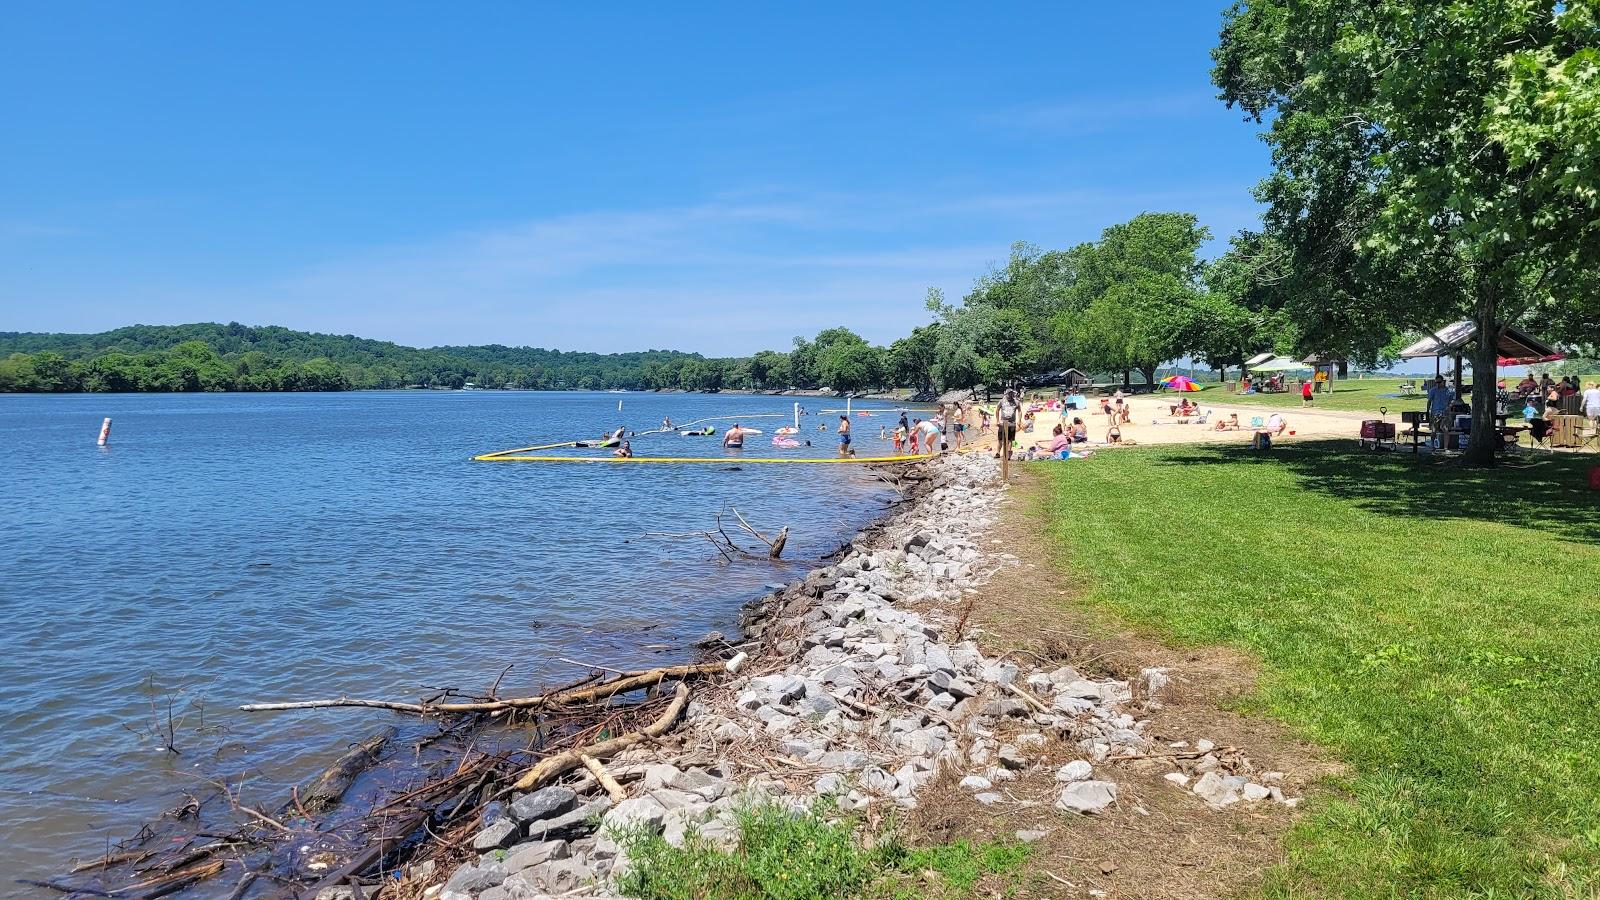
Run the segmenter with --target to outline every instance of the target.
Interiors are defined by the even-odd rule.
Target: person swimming
[[[736,423],[727,430],[724,437],[723,446],[726,449],[742,449],[744,444],[745,430]]]
[[[631,449],[631,443],[627,441],[623,441],[621,445],[614,452],[614,456],[620,458],[629,458],[633,457],[633,452]]]

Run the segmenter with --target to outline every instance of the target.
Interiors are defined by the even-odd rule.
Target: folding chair
[[[1553,449],[1549,439],[1553,429],[1553,423],[1547,419],[1537,417],[1530,420],[1529,438],[1533,446],[1542,446],[1548,449]]]

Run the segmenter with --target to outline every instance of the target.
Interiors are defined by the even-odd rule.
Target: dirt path
[[[983,806],[951,780],[929,786],[909,825],[932,841],[1014,839],[1018,831],[1045,830],[1024,876],[1021,897],[1211,898],[1248,892],[1261,884],[1266,870],[1282,859],[1282,840],[1299,811],[1277,804],[1237,804],[1218,810],[1162,777],[1193,762],[1153,758],[1115,763],[1112,775],[1120,788],[1115,807],[1095,817],[1071,817],[1053,809],[1055,767],[1032,767],[1004,788],[1021,802]],[[1336,767],[1274,723],[1228,711],[1227,707],[1254,687],[1253,663],[1235,652],[1218,649],[1175,649],[1117,624],[1107,615],[1074,600],[1082,594],[1043,538],[1039,499],[1048,485],[1037,474],[1024,471],[991,537],[1018,557],[1016,574],[999,576],[975,595],[968,622],[981,628],[984,652],[1008,653],[1029,665],[1070,665],[1094,677],[1113,676],[1139,682],[1140,670],[1153,666],[1168,668],[1172,682],[1150,706],[1152,753],[1191,752],[1202,738],[1238,753],[1221,755],[1230,771],[1283,772],[1284,793],[1300,797]],[[1078,749],[1067,745],[1046,749],[1064,762],[1080,755]]]

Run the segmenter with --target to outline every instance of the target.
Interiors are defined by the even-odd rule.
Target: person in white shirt
[[[1588,386],[1582,393],[1582,406],[1584,413],[1595,427],[1600,427],[1600,383],[1590,382]]]

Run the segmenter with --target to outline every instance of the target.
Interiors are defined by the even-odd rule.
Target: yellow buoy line
[[[491,462],[608,463],[760,464],[870,464],[904,462],[926,459],[928,455],[904,455],[861,457],[747,457],[733,456],[711,457],[657,457],[601,455],[595,456],[554,456],[526,455],[546,450],[592,445],[598,447],[600,442],[581,439],[540,445],[513,448],[473,456],[472,461]],[[790,418],[787,413],[763,413],[703,417],[682,423],[675,423],[673,428],[634,432],[632,438],[655,434],[676,434],[681,429],[708,422],[742,419],[773,418]]]
[[[926,455],[909,455],[880,457],[756,458],[732,456],[718,457],[638,457],[596,456],[590,457],[510,455],[520,453],[516,449],[474,456],[473,461],[496,462],[605,463],[673,463],[696,464],[831,464],[849,463],[864,464],[903,462],[927,459]]]

